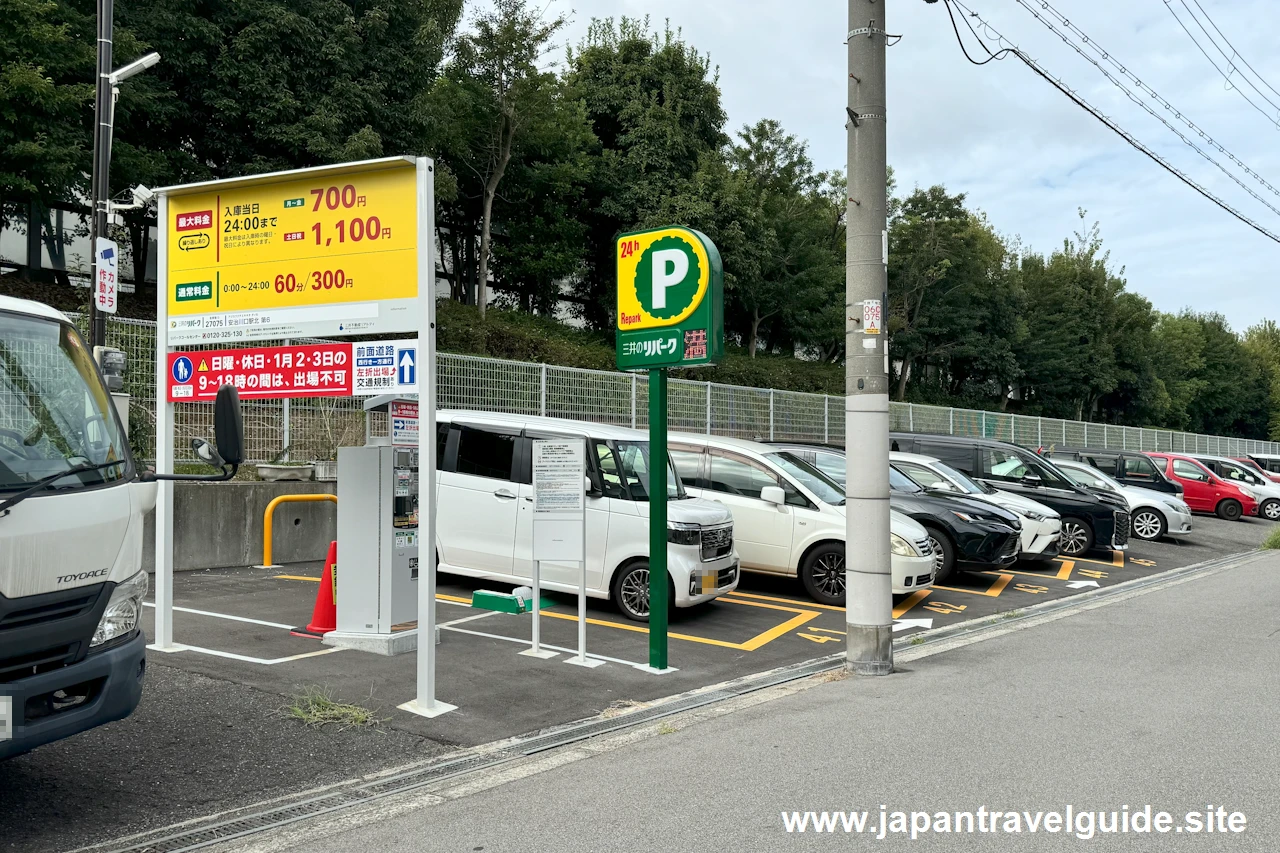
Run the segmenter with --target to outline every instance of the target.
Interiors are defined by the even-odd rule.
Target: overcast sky
[[[1186,308],[1223,313],[1238,331],[1264,317],[1280,319],[1280,293],[1274,285],[1280,246],[1214,206],[1120,139],[1013,58],[975,68],[961,55],[943,5],[914,0],[889,0],[889,30],[904,36],[889,52],[889,157],[902,191],[941,183],[987,213],[997,229],[1047,253],[1078,228],[1077,208],[1086,208],[1090,224],[1097,219],[1114,264],[1124,267],[1128,285],[1166,312]],[[769,117],[808,142],[818,168],[844,168],[844,137],[846,3],[832,0],[552,0],[552,8],[573,12],[568,39],[581,39],[592,17],[650,16],[656,28],[666,19],[716,64],[731,129]],[[1052,0],[1057,9],[1263,178],[1280,188],[1280,128],[1231,90],[1179,26],[1162,0]],[[1012,0],[967,0],[967,4],[1027,53],[1179,168],[1270,230],[1280,233],[1280,217],[1251,197],[1144,112]],[[1199,0],[1224,34],[1268,82],[1280,89],[1280,5],[1273,0]],[[1242,175],[1262,195],[1279,208],[1280,198]],[[1180,0],[1169,0],[1198,35]],[[1263,89],[1279,105],[1280,96]]]

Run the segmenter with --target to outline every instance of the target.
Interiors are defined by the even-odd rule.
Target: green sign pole
[[[649,626],[649,666],[660,671],[668,667],[668,617],[667,514],[667,370],[653,368],[649,373],[649,430],[651,467],[650,474],[650,560],[649,587],[650,613]]]
[[[667,445],[667,368],[715,365],[724,355],[723,267],[717,248],[704,234],[683,227],[673,226],[621,235],[617,242],[617,365],[624,370],[649,372],[650,518],[649,625],[649,668],[660,671],[668,669],[668,622],[670,599],[667,545]]]

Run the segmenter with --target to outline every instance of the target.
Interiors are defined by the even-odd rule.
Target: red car
[[[1252,494],[1232,483],[1222,479],[1193,458],[1180,454],[1148,452],[1158,467],[1162,466],[1167,477],[1183,486],[1183,501],[1195,512],[1215,513],[1225,520],[1238,520],[1244,515],[1256,515],[1258,504]]]
[[[1274,482],[1280,482],[1280,475],[1269,469],[1271,466],[1280,467],[1277,463],[1280,459],[1280,457],[1261,456],[1261,460],[1249,457],[1235,458],[1235,461],[1240,462],[1254,471],[1267,480]]]

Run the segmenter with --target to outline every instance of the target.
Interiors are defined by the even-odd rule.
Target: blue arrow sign
[[[416,384],[416,348],[414,349],[397,349],[396,353],[397,375],[397,384],[403,386],[411,386]]]
[[[185,356],[181,356],[174,360],[171,371],[174,380],[179,383],[185,383],[189,381],[193,374],[193,368],[191,360]]]

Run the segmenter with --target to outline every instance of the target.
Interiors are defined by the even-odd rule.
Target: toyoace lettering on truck
[[[145,677],[145,641],[139,623],[150,580],[142,567],[144,517],[155,505],[159,476],[139,469],[130,451],[127,436],[95,362],[78,332],[63,314],[39,303],[0,296],[0,760],[129,715],[139,703]],[[218,451],[200,439],[192,443],[198,458],[224,470],[221,475],[164,479],[229,479],[243,456],[238,400],[232,388],[214,405],[220,440]]]

